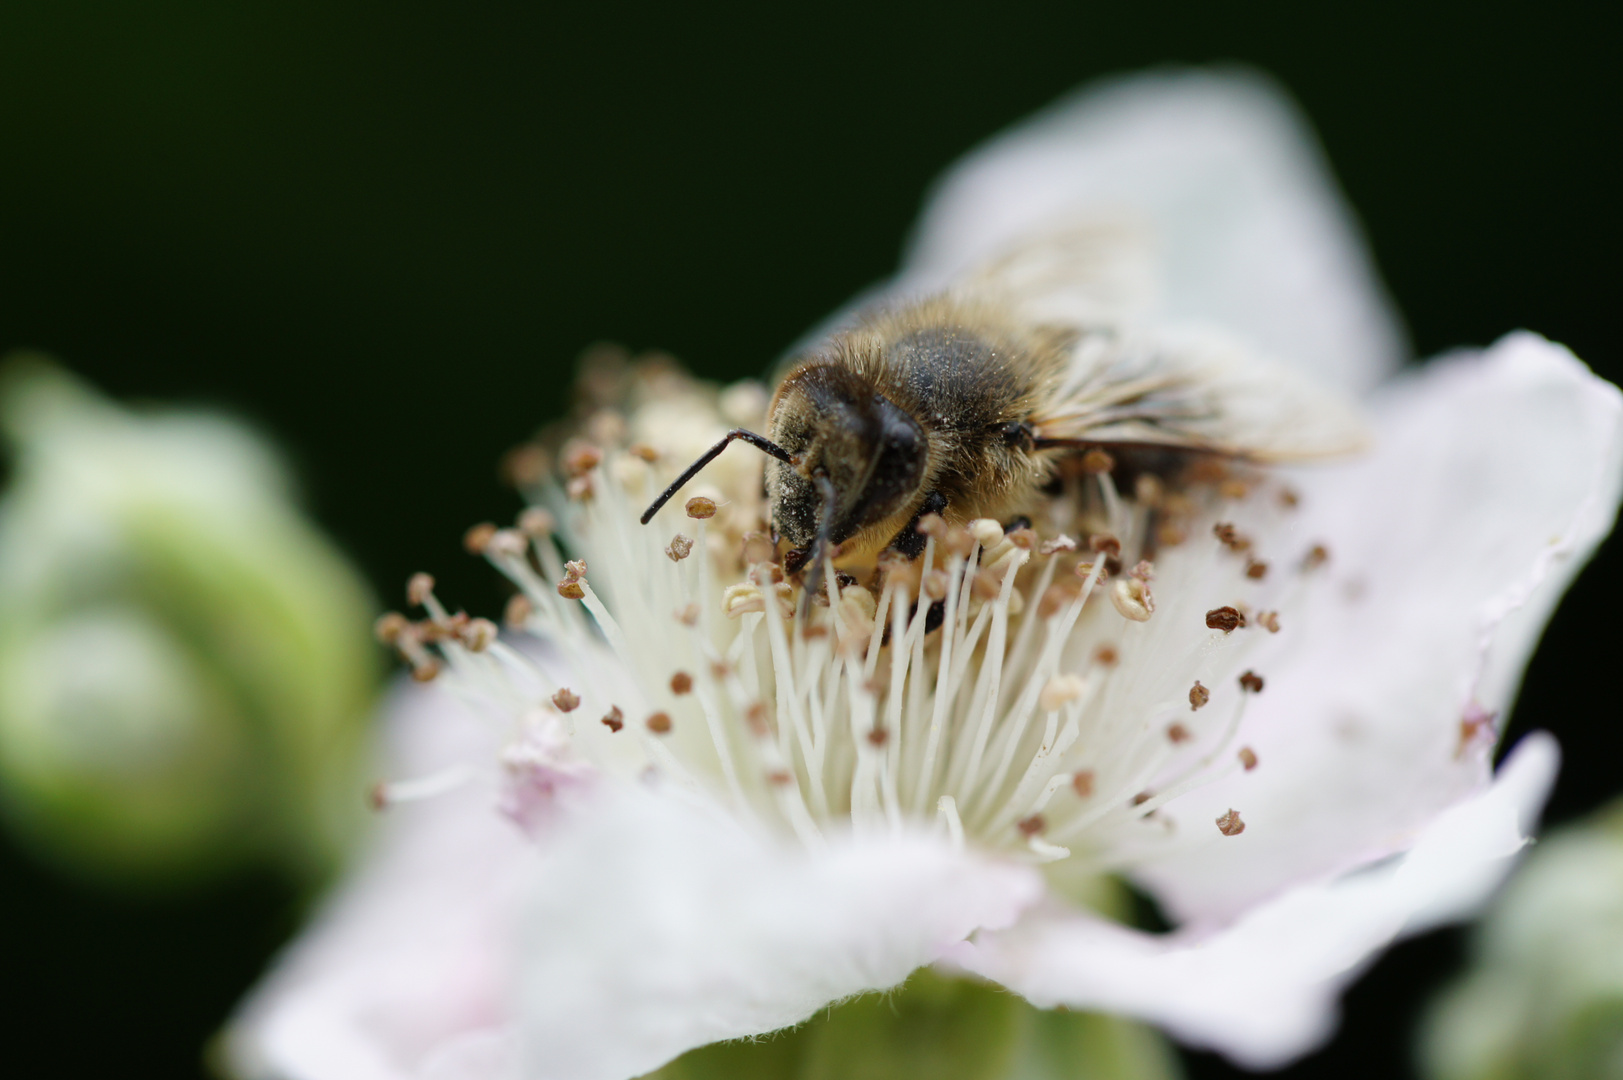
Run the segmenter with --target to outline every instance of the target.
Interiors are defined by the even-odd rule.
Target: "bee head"
[[[796,548],[810,554],[819,543],[838,543],[905,510],[915,502],[927,475],[926,436],[917,420],[877,392],[870,381],[842,366],[812,363],[786,381],[773,410],[772,427],[776,440],[798,458],[798,464],[772,463],[767,471],[775,528]]]

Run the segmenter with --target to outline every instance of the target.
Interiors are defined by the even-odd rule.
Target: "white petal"
[[[549,853],[527,916],[524,1006],[527,1076],[535,1080],[614,1080],[640,1074],[697,1045],[767,1032],[800,1022],[827,1004],[856,993],[893,986],[980,927],[1007,927],[1042,891],[1031,868],[983,860],[922,834],[835,840],[816,852],[761,836],[706,808],[624,789],[599,803]]]
[[[496,811],[489,787],[468,787],[418,803],[390,807],[372,852],[239,1011],[226,1032],[225,1049],[235,1071],[246,1080],[405,1080],[409,1078],[496,1077],[491,1060],[508,1059],[511,971],[524,871],[534,847]],[[496,741],[434,688],[415,687],[395,695],[389,726],[400,777],[494,756]]]
[[[1333,882],[1296,889],[1254,910],[1228,928],[1214,933],[1185,932],[1157,937],[1074,912],[1049,911],[1028,915],[1011,932],[983,933],[953,955],[963,967],[1015,989],[1036,1004],[1122,1012],[1163,1025],[1182,1041],[1219,1050],[1249,1068],[1273,1068],[1321,1043],[1335,1027],[1337,996],[1377,951],[1402,934],[1416,932],[1473,908],[1511,868],[1553,779],[1558,757],[1553,739],[1541,733],[1527,738],[1506,761],[1493,788],[1453,808],[1429,826],[1406,856]]]
[[[1446,358],[1397,381],[1375,398],[1378,447],[1369,459],[1347,468],[1301,475],[1304,503],[1294,535],[1269,537],[1261,554],[1285,574],[1311,542],[1325,541],[1332,555],[1310,594],[1254,661],[1267,683],[1248,713],[1240,740],[1254,748],[1261,763],[1173,802],[1166,811],[1180,826],[1178,851],[1136,872],[1178,920],[1221,924],[1291,884],[1352,868],[1406,848],[1425,822],[1486,782],[1491,735],[1462,750],[1460,724],[1470,708],[1506,713],[1537,635],[1566,586],[1611,526],[1623,481],[1623,399],[1562,348],[1529,334],[1516,334],[1479,355]],[[1231,806],[1240,810],[1249,828],[1239,837],[1224,838],[1208,823]]]
[[[1074,224],[1081,218],[1123,218],[1149,225],[1161,295],[1152,315],[1163,321],[1212,323],[1267,353],[1309,367],[1326,383],[1352,390],[1368,389],[1406,355],[1403,330],[1376,276],[1353,216],[1344,204],[1306,122],[1276,85],[1253,72],[1194,71],[1138,75],[1087,87],[971,153],[942,179],[919,225],[900,283],[911,289],[933,289],[1025,237]]]

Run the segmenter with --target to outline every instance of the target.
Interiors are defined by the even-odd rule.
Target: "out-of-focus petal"
[[[775,842],[710,809],[658,794],[621,788],[597,801],[547,849],[526,914],[522,1029],[528,1052],[524,1074],[534,1080],[617,1080],[645,1072],[697,1045],[772,1031],[799,1022],[827,1004],[857,993],[893,986],[981,927],[1006,927],[1041,894],[1040,880],[1029,867],[983,859],[921,834],[833,839],[819,851]]]
[[[1427,820],[1484,784],[1496,731],[1488,716],[1509,710],[1523,666],[1553,606],[1613,522],[1623,481],[1623,398],[1563,349],[1531,334],[1515,334],[1480,355],[1448,357],[1396,382],[1376,397],[1377,446],[1370,457],[1346,468],[1303,475],[1304,502],[1290,535],[1270,537],[1260,554],[1285,573],[1315,541],[1327,543],[1331,561],[1303,584],[1318,592],[1255,658],[1267,687],[1253,702],[1240,738],[1257,752],[1260,765],[1191,793],[1166,807],[1182,833],[1174,850],[1136,873],[1178,920],[1221,924],[1291,884],[1355,867],[1406,848]],[[1231,807],[1241,810],[1248,827],[1239,837],[1224,837],[1208,823]]]
[[[1189,1044],[1217,1049],[1246,1066],[1266,1069],[1310,1050],[1334,1030],[1337,996],[1374,954],[1397,937],[1464,914],[1481,901],[1511,867],[1552,783],[1559,756],[1553,738],[1537,733],[1527,738],[1505,762],[1493,787],[1437,817],[1405,856],[1332,882],[1298,888],[1258,907],[1222,931],[1150,935],[1084,914],[1053,909],[1029,914],[1011,931],[983,934],[953,953],[966,969],[1005,984],[1039,1005],[1118,1011],[1156,1022]]]
[[[1148,314],[1155,320],[1216,324],[1262,351],[1299,364],[1328,384],[1355,391],[1367,390],[1392,370],[1406,354],[1404,333],[1306,121],[1278,87],[1260,74],[1244,71],[1164,71],[1107,81],[1065,98],[967,156],[942,178],[919,224],[898,285],[913,290],[942,288],[958,275],[1026,238],[1062,230],[1084,219],[1147,225],[1160,291]]]

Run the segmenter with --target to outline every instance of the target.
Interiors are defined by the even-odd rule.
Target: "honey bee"
[[[1066,460],[1094,450],[1163,463],[1198,454],[1264,464],[1349,452],[1362,442],[1362,426],[1350,409],[1294,372],[1211,336],[1139,332],[1108,314],[1119,277],[1121,237],[1082,228],[1029,241],[965,276],[946,291],[914,299],[882,300],[817,340],[786,363],[767,413],[766,435],[735,428],[687,469],[642,514],[643,523],[733,441],[744,441],[768,454],[765,481],[774,533],[790,545],[783,564],[791,574],[809,564],[808,591],[817,590],[826,553],[854,561],[886,551],[911,560],[926,546],[917,524],[930,513],[955,523],[988,516],[1002,520],[1027,508]]]

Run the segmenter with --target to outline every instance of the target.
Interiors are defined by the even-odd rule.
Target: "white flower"
[[[635,517],[662,481],[761,403],[747,387],[719,396],[668,369],[639,372],[624,412],[588,425],[604,451],[570,452],[572,497],[551,504],[574,564],[567,570],[539,515],[475,541],[524,591],[518,612],[543,643],[533,654],[476,636],[432,602],[426,629],[403,632],[424,673],[435,661],[412,634],[438,638],[465,715],[417,690],[400,707],[403,776],[476,760],[507,802],[546,795],[557,813],[529,839],[498,816],[489,784],[398,807],[375,856],[246,1007],[230,1041],[247,1076],[627,1078],[698,1045],[775,1030],[932,962],[994,979],[1036,1003],[1133,1014],[1254,1066],[1286,1061],[1329,1035],[1339,988],[1394,937],[1467,912],[1499,879],[1530,828],[1556,765],[1552,739],[1530,737],[1492,778],[1494,731],[1546,616],[1615,513],[1623,464],[1618,395],[1560,348],[1528,334],[1395,376],[1401,337],[1297,119],[1254,77],[1195,74],[1128,79],[1064,103],[966,160],[939,189],[900,282],[926,289],[1045,219],[1129,212],[1157,233],[1162,295],[1139,316],[1152,325],[1219,323],[1230,338],[1298,362],[1328,384],[1367,395],[1375,450],[1347,464],[1233,478],[1178,502],[1147,491],[1125,502],[1101,479],[1086,499],[1054,499],[1032,539],[987,522],[938,531],[917,570],[924,597],[945,599],[945,626],[928,636],[904,567],[878,591],[830,586],[831,605],[798,615],[746,534],[761,514],[758,459],[726,453],[690,488],[695,518],[673,503],[644,529]],[[1102,872],[1126,873],[1179,923],[1161,937],[1116,924],[1071,900]],[[528,771],[498,766],[497,746],[526,737]]]

